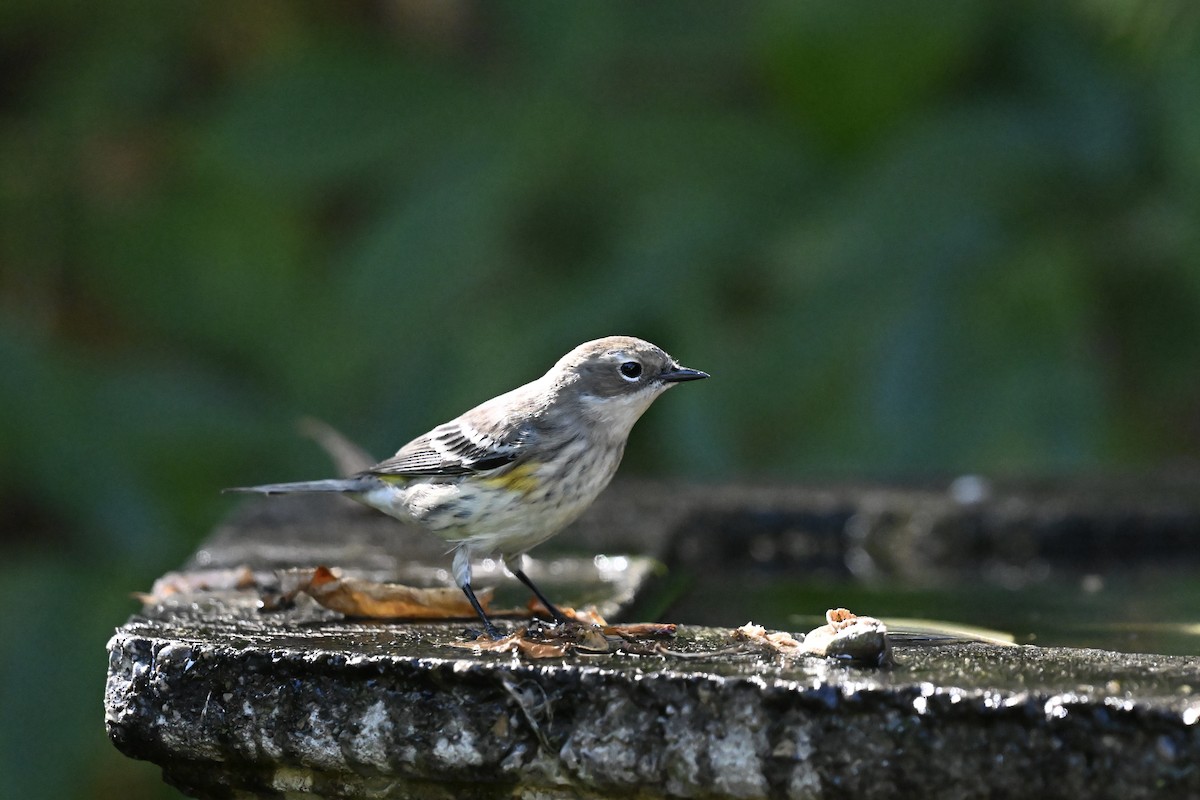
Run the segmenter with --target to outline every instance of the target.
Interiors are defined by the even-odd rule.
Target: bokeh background
[[[104,739],[101,702],[107,637],[136,607],[127,594],[180,563],[231,506],[221,486],[325,475],[328,459],[295,431],[302,414],[326,420],[378,455],[479,400],[536,376],[577,342],[615,332],[643,335],[715,378],[660,402],[637,429],[625,473],[713,478],[904,478],[950,474],[1065,475],[1170,469],[1200,452],[1200,6],[1185,0],[926,2],[587,3],[382,0],[330,3],[273,0],[188,2],[5,0],[0,6],[0,548],[0,747],[4,792],[23,798],[173,797],[153,767],[124,759]]]

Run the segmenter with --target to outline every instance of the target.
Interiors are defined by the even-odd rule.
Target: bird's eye
[[[619,370],[622,376],[628,381],[635,381],[641,376],[643,369],[641,364],[635,361],[627,361],[620,365]]]

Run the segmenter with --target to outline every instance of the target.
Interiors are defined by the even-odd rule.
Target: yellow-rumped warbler
[[[541,378],[490,400],[406,444],[392,457],[350,478],[241,487],[229,491],[261,493],[340,492],[396,518],[417,523],[454,544],[453,574],[493,639],[500,636],[481,607],[471,587],[471,560],[499,552],[511,572],[525,584],[560,623],[566,619],[521,570],[521,558],[529,549],[555,535],[580,515],[609,483],[620,462],[632,426],[656,398],[675,383],[709,377],[706,373],[683,367],[659,347],[634,337],[612,336],[585,343],[565,355]]]

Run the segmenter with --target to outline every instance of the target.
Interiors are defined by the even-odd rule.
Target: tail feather
[[[323,480],[268,484],[244,487],[232,487],[223,490],[224,492],[266,494],[264,495],[319,492],[336,493],[350,493],[361,492],[370,488],[374,483],[373,478],[360,476],[343,479],[327,479]]]

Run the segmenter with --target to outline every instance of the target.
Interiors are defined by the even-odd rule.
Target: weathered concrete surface
[[[407,625],[346,623],[301,608],[292,619],[257,617],[252,598],[177,598],[150,619],[133,619],[112,639],[106,701],[109,735],[124,753],[160,764],[168,781],[198,798],[255,796],[525,798],[593,796],[690,797],[1179,797],[1200,794],[1200,695],[1200,669],[1193,659],[975,644],[928,647],[898,646],[892,670],[860,669],[816,659],[788,660],[753,650],[730,655],[728,631],[684,627],[670,649],[691,655],[577,657],[533,662],[458,649],[462,624]]]
[[[280,615],[259,615],[253,590],[186,590],[144,610],[111,640],[105,716],[111,738],[124,753],[162,765],[166,779],[197,797],[914,797],[1200,797],[1200,667],[1194,659],[1081,650],[963,644],[936,647],[896,646],[897,668],[879,671],[731,649],[727,631],[684,626],[667,654],[580,656],[533,662],[452,647],[470,622],[423,625],[349,622],[307,603]],[[795,565],[822,559],[843,566],[858,553],[891,571],[952,569],[961,559],[1009,559],[1008,537],[1032,543],[1032,558],[1054,560],[1065,530],[1073,530],[1084,554],[1104,564],[1132,548],[1135,531],[1152,557],[1195,558],[1196,493],[1172,492],[1116,503],[1105,490],[1076,491],[1071,502],[1030,490],[888,490],[617,487],[610,491],[572,535],[588,537],[587,552],[645,551],[669,561],[719,563],[769,551]],[[338,566],[375,579],[445,580],[445,558],[438,540],[347,504],[287,499],[250,503],[197,553],[189,568]],[[571,605],[578,576],[612,565],[586,558],[558,569],[566,578],[546,590]],[[641,569],[606,598],[610,615],[625,606],[648,570]],[[554,580],[546,564],[534,580]]]

